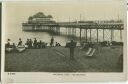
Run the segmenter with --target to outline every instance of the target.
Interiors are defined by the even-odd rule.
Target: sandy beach
[[[95,51],[94,55],[91,57],[86,56],[86,51],[85,49],[81,50],[79,47],[75,48],[75,60],[70,60],[69,49],[70,48],[60,47],[51,47],[53,48],[48,47],[44,49],[28,49],[25,51],[21,53],[6,53],[5,60],[6,58],[5,65],[5,71],[14,72],[122,72],[123,69],[122,68],[123,65],[120,63],[119,64],[119,59],[123,59],[119,56],[121,55],[123,51],[123,47],[121,46],[117,46],[113,48],[109,47],[101,47]]]

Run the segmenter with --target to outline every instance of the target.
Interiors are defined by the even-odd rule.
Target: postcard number
[[[8,75],[15,75],[15,73],[11,72],[9,72]]]

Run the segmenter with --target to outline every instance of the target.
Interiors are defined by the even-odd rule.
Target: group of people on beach
[[[27,39],[27,40],[24,45],[22,41],[20,37],[19,39],[19,42],[18,42],[17,46],[24,46],[24,47],[29,49],[33,48],[37,49],[35,48],[47,48],[45,47],[49,44],[45,42],[44,42],[40,40],[38,41],[35,37],[34,40],[30,39]],[[61,46],[61,44],[57,42],[54,42],[54,38],[52,36],[50,43],[50,45],[51,47],[56,46]],[[14,47],[16,47],[16,44],[15,43],[11,43],[11,41],[12,40],[8,39],[5,47],[7,48],[11,46]]]
[[[11,47],[15,49],[16,47],[22,47],[24,46],[25,48],[26,50],[26,48],[29,49],[35,49],[46,48],[46,47],[48,43],[42,42],[41,40],[37,40],[35,37],[34,40],[30,39],[27,39],[27,41],[25,43],[24,45],[23,43],[22,41],[21,38],[19,38],[19,42],[18,42],[17,46],[16,46],[14,42],[12,45],[11,45],[10,40],[9,38],[7,41],[6,48],[8,48],[10,46],[13,46]],[[76,50],[74,50],[76,46],[77,42],[76,42],[73,40],[70,41],[72,42],[66,43],[66,47],[70,49],[70,59],[74,59],[74,51]],[[87,53],[88,56],[92,56],[94,54],[95,50],[95,48],[93,48],[94,44],[90,43],[88,45],[82,45],[84,49],[85,46],[87,47],[88,46],[89,49]],[[59,46],[61,46],[60,43],[56,42],[54,42],[54,38],[52,37],[50,41],[50,44],[48,44],[52,47]],[[22,50],[20,49],[19,49],[17,50]]]
[[[27,39],[27,40],[25,44],[26,47],[31,48],[45,48],[47,45],[47,43],[40,41],[42,40],[39,41],[35,38],[33,42],[31,39]]]
[[[56,46],[61,46],[61,44],[57,42],[56,42],[54,46],[54,38],[52,36],[50,44],[51,47]]]

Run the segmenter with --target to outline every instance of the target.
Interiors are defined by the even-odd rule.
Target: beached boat
[[[18,45],[20,46],[12,45],[14,44],[7,46],[9,45],[5,44],[5,52],[22,52],[26,49],[24,45]]]
[[[25,49],[25,46],[17,46],[16,50],[19,52],[21,52],[25,51],[26,47]]]
[[[11,52],[15,50],[14,46],[13,45],[7,46],[7,43],[5,46],[5,51],[7,52]]]
[[[5,51],[8,52],[12,52],[14,49],[11,47],[7,48],[5,48]]]

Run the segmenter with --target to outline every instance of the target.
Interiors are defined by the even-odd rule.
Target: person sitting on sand
[[[14,51],[15,49],[16,51],[16,46],[14,42],[12,46]]]
[[[58,46],[58,43],[56,42],[55,46]]]
[[[9,48],[11,44],[10,40],[11,41],[9,38],[7,41],[6,47]]]
[[[59,46],[61,46],[59,42],[58,45]]]
[[[22,41],[20,37],[19,39],[18,46],[22,46]]]
[[[46,48],[47,44],[48,43],[42,42],[42,48]]]
[[[26,49],[30,47],[29,46],[26,42],[25,44],[25,47]]]
[[[38,48],[42,48],[42,42],[41,39],[38,43]]]
[[[55,46],[61,46],[60,43],[56,42]]]
[[[28,47],[29,45],[29,39],[27,39],[26,44]]]

